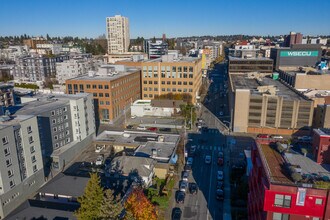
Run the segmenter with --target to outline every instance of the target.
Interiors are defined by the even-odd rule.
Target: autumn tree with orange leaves
[[[136,220],[147,220],[145,219],[152,220],[157,220],[158,216],[157,212],[155,208],[151,202],[148,199],[143,192],[142,188],[137,188],[132,190],[132,192],[127,199],[125,206],[126,210],[130,212]]]

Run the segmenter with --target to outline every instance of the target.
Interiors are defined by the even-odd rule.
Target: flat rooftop
[[[146,145],[148,141],[152,141],[154,142],[158,140],[159,136],[163,136],[164,138],[164,142],[159,142],[162,143],[176,143],[180,139],[180,135],[170,134],[162,134],[153,132],[125,131],[105,131],[96,137],[95,141],[104,141],[111,142],[119,144],[125,144],[138,146],[141,145]]]
[[[24,98],[29,99],[33,101],[29,101],[19,105],[11,107],[9,110],[17,115],[36,115],[40,114],[44,112],[50,111],[61,106],[65,106],[63,105],[69,104],[70,100],[77,100],[86,97],[91,94],[85,93],[77,93],[79,94],[71,95],[67,95],[63,94],[59,95],[49,95],[47,96],[43,95],[29,96]]]
[[[326,128],[320,128],[318,129],[313,129],[313,131],[321,136],[325,136],[329,137],[330,135],[330,129]]]
[[[239,89],[246,89],[251,90],[251,92],[255,95],[261,95],[263,94],[258,92],[258,87],[261,86],[274,86],[276,89],[276,94],[277,96],[281,96],[288,100],[293,100],[297,99],[302,100],[306,99],[301,95],[295,92],[291,89],[277,80],[274,80],[269,77],[263,77],[259,79],[254,78],[250,78],[249,79],[247,75],[239,75],[233,74],[230,76],[234,89],[234,90]]]
[[[291,150],[282,156],[275,148],[275,142],[273,145],[264,143],[257,143],[257,147],[260,155],[261,161],[263,164],[267,175],[271,183],[278,184],[284,184],[297,186],[298,185],[304,185],[309,187],[318,188],[312,182],[323,178],[330,179],[330,172],[322,166],[311,159],[295,151]],[[300,169],[300,173],[303,178],[300,182],[296,183],[291,179],[289,171],[290,166],[296,167]]]
[[[35,117],[34,115],[16,115],[10,116],[2,115],[4,116],[0,116],[0,130],[9,126],[17,125],[18,124],[22,121],[27,120],[27,119]]]
[[[279,69],[283,71],[287,74],[292,76],[299,75],[330,75],[330,70],[321,70],[317,68],[311,67],[302,67],[294,66],[296,67],[284,66],[280,66]]]
[[[150,141],[151,142],[147,142],[146,145],[140,145],[136,150],[134,155],[137,156],[146,157],[150,157],[154,159],[159,160],[166,162],[170,159],[171,156],[175,153],[176,147],[178,143],[174,143]]]
[[[122,77],[124,77],[130,75],[140,70],[136,68],[127,68],[125,69],[127,70],[114,73],[107,75],[101,75],[97,73],[94,75],[88,75],[90,74],[82,75],[74,78],[68,79],[71,80],[80,80],[97,81],[102,81],[100,80],[108,81],[108,82],[116,80]]]

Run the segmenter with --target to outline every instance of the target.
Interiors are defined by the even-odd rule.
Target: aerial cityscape
[[[59,0],[55,2],[38,0],[2,0],[0,4],[0,168],[0,220],[232,220],[330,220],[330,1],[322,0],[280,1],[208,0],[204,1],[98,0]]]

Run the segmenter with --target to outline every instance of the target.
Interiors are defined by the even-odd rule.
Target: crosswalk
[[[224,147],[220,146],[213,146],[201,145],[197,145],[196,148],[198,150],[204,150],[217,151],[221,151],[223,150],[222,148]]]

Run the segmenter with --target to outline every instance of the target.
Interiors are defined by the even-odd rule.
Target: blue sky
[[[161,37],[163,32],[169,37],[212,35],[245,34],[270,35],[286,34],[290,31],[300,32],[306,35],[317,35],[330,34],[330,0],[226,0],[0,0],[0,36],[28,34],[35,36],[39,35],[62,36],[95,37],[105,33],[105,17],[120,14],[130,19],[130,25],[131,39],[138,36],[149,37]]]

